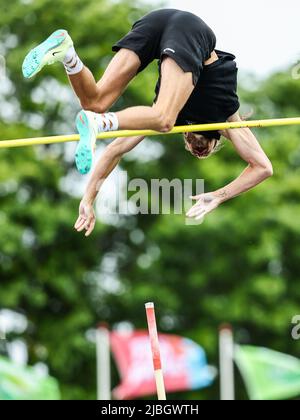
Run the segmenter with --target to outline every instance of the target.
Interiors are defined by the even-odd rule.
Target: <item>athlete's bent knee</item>
[[[86,99],[79,101],[81,102],[81,106],[84,110],[93,112],[98,113],[105,113],[106,111],[105,107],[104,106],[100,101],[95,101]]]

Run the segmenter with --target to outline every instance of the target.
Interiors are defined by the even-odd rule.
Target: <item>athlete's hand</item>
[[[203,218],[208,214],[217,208],[221,203],[221,199],[212,193],[205,193],[207,194],[203,194],[196,196],[192,196],[191,199],[197,201],[197,203],[188,211],[187,216],[187,217],[191,218],[195,218],[195,220],[199,220]]]
[[[81,232],[85,230],[86,230],[85,236],[87,237],[91,234],[94,229],[96,221],[96,218],[94,209],[92,205],[83,201],[80,203],[79,212],[79,216],[76,222],[74,227],[77,232]]]

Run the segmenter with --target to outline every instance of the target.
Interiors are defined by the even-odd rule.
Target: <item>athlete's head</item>
[[[217,152],[220,148],[221,143],[220,138],[220,134],[217,132],[198,132],[196,133],[184,133],[184,139],[186,148],[191,154],[199,159],[204,159]]]

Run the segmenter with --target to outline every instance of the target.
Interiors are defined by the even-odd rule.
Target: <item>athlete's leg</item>
[[[141,65],[141,61],[136,53],[127,49],[121,49],[113,58],[107,68],[100,81],[96,84],[94,77],[88,68],[84,67],[80,73],[73,75],[69,75],[69,78],[74,90],[80,101],[83,109],[99,113],[103,113],[110,109],[114,103],[122,94],[129,83],[136,75]]]
[[[164,57],[161,67],[161,85],[159,95],[156,103],[151,107],[133,107],[116,113],[119,123],[119,129],[151,129],[162,132],[166,132],[171,130],[175,123],[179,113],[186,103],[194,88],[193,82],[192,73],[187,73],[182,70],[172,58]]]
[[[81,174],[85,174],[89,172],[92,164],[93,150],[96,141],[97,133],[105,131],[114,131],[119,129],[151,129],[162,132],[169,132],[173,127],[179,113],[186,103],[194,88],[192,74],[191,72],[185,73],[172,58],[165,57],[162,63],[161,70],[161,85],[159,95],[156,103],[151,107],[142,106],[129,108],[123,111],[115,113],[96,113],[84,111],[80,112],[77,118],[76,124],[80,135],[80,141],[76,151],[76,165]]]
[[[44,66],[58,62],[63,63],[73,88],[81,103],[83,109],[98,112],[103,112],[107,111],[122,93],[130,81],[137,73],[141,65],[141,61],[136,53],[127,49],[121,49],[114,57],[109,65],[100,81],[97,84],[89,69],[83,65],[74,48],[73,42],[70,36],[66,30],[58,30],[49,36],[44,42],[40,44],[28,53],[23,62],[23,73],[25,78],[30,78],[34,76],[43,69]]]

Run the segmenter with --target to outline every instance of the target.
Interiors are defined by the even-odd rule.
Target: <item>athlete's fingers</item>
[[[93,231],[95,226],[95,220],[93,220],[90,225],[85,235],[87,237],[89,237]]]
[[[74,229],[78,229],[82,224],[83,223],[85,223],[86,219],[81,216],[79,216],[76,222],[74,227],[76,228]]]
[[[90,214],[85,221],[83,228],[84,229],[87,231],[89,231],[90,227],[92,224],[94,220],[95,219],[93,214]]]
[[[80,219],[77,223],[75,228],[78,229],[79,229],[86,223],[86,219],[84,218],[80,218]]]
[[[197,200],[197,203],[192,206],[190,210],[190,211],[193,210],[199,206],[202,206],[204,204],[204,200],[203,196],[200,195],[200,197],[199,195],[197,199],[195,196],[195,200]]]
[[[199,220],[205,217],[208,212],[204,210],[198,214],[195,218],[197,220]]]
[[[74,225],[75,230],[77,226],[81,219],[81,216],[79,216],[76,221]]]
[[[84,229],[85,222],[84,221],[76,227],[76,229],[79,233],[80,232]]]
[[[202,212],[201,214],[199,211],[198,217],[197,215],[196,220],[198,220],[205,217],[206,216],[210,213],[216,208],[212,206],[208,206],[204,209],[203,207]]]
[[[187,212],[187,217],[192,218],[194,217],[196,213],[196,209],[194,209],[194,210],[189,212],[188,214]]]
[[[87,230],[94,219],[94,214],[90,214],[86,219],[85,226],[85,227]]]
[[[202,203],[201,203],[199,204],[198,204],[191,208],[190,210],[187,214],[188,217],[194,217],[202,207]]]
[[[208,207],[203,205],[203,204],[199,205],[192,211],[194,212],[191,212],[191,217],[196,217],[204,212],[207,212],[208,211]]]
[[[197,205],[193,206],[187,213],[187,216],[190,217],[192,217],[197,208]]]
[[[81,232],[86,229],[86,220],[83,220],[81,224],[77,227],[77,231],[80,232]]]
[[[204,213],[206,210],[205,208],[199,208],[195,211],[194,216],[195,217],[196,217]]]

